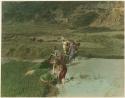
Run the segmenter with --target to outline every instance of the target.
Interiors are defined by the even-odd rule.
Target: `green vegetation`
[[[41,59],[49,57],[49,56],[52,51],[54,46],[56,46],[61,50],[62,50],[62,46],[61,43],[60,38],[62,35],[68,39],[73,39],[79,41],[81,44],[79,51],[79,56],[89,57],[93,57],[112,58],[123,58],[123,50],[124,46],[123,41],[124,35],[123,31],[104,31],[103,33],[103,30],[99,32],[85,31],[81,29],[77,30],[73,30],[61,27],[63,28],[63,30],[59,28],[62,28],[54,25],[49,26],[44,25],[42,28],[42,26],[38,26],[34,24],[34,27],[29,24],[30,25],[20,24],[13,26],[8,26],[7,29],[4,29],[6,32],[12,31],[11,33],[3,33],[2,42],[2,57],[13,57],[25,59]],[[25,25],[25,29],[17,29],[16,31],[13,29],[24,27],[21,25]],[[36,40],[31,39],[32,37],[36,38]],[[39,41],[39,39],[42,39],[42,41]],[[22,30],[22,34],[21,32]]]
[[[124,2],[111,2],[113,1],[107,2],[101,2],[97,1],[89,2],[63,2],[65,1],[59,2],[47,2],[43,1],[45,2],[2,2],[2,7],[3,24],[11,24],[11,25],[17,22],[20,23],[27,22],[36,23],[40,25],[44,23],[50,24],[61,25],[63,24],[66,25],[70,26],[74,28],[79,27],[92,27],[90,26],[97,27],[106,27],[109,29],[119,30],[123,30],[124,20],[124,10],[123,12],[124,6]],[[118,10],[115,10],[116,9]],[[109,22],[110,21],[112,22]]]
[[[11,97],[9,96],[14,97],[34,97],[49,96],[48,94],[52,91],[50,91],[53,87],[53,91],[55,88],[55,92],[52,93],[54,94],[50,96],[55,96],[57,92],[57,89],[56,88],[44,83],[40,81],[40,76],[43,74],[48,74],[48,69],[44,68],[46,69],[38,69],[39,65],[37,64],[32,63],[28,62],[16,61],[11,61],[7,63],[6,63],[1,66],[2,70],[1,71],[1,77],[2,75],[1,82],[2,84],[1,85],[2,93],[1,91],[2,96]],[[33,75],[25,76],[25,73],[29,70],[31,70],[32,69],[36,69],[35,73],[31,74]],[[48,79],[50,78],[46,77],[44,78]]]

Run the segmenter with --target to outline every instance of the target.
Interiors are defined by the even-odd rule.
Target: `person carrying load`
[[[61,37],[62,44],[63,46],[63,50],[65,55],[68,55],[69,48],[70,42],[66,39],[63,37]]]

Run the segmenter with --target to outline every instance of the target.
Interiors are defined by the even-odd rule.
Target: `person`
[[[66,39],[63,37],[61,37],[63,48],[64,54],[67,55],[68,55],[69,45],[70,42]]]
[[[63,84],[65,83],[65,77],[67,72],[67,68],[65,60],[65,55],[64,57],[63,52],[60,56],[59,61],[60,59],[60,64],[59,69],[60,73],[59,71],[59,76],[58,77],[60,82]]]
[[[73,61],[71,60],[74,59],[76,51],[76,45],[74,41],[71,41],[69,49],[69,62]]]
[[[80,43],[79,42],[77,43],[76,41],[76,51],[77,53],[80,46]]]
[[[54,56],[57,57],[60,55],[60,51],[58,50],[56,46],[54,48]]]
[[[63,85],[65,81],[65,77],[67,72],[67,66],[66,65],[64,53],[62,53],[59,55],[55,58],[54,57],[53,64],[53,73],[56,73],[54,74],[58,77],[57,78],[59,81],[59,83],[60,81]]]
[[[58,47],[54,46],[53,50],[48,60],[50,63],[51,65],[52,63],[52,74],[57,74],[57,73],[58,66],[57,61],[58,56],[59,58],[60,52],[57,48]]]
[[[78,54],[78,50],[80,46],[80,43],[79,42],[75,42],[75,49],[74,60]]]
[[[57,57],[60,53],[60,52],[55,45],[53,51],[51,54],[52,56]]]

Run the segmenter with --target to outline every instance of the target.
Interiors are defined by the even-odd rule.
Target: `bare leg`
[[[65,83],[65,79],[63,77],[62,81],[62,85],[66,84]]]
[[[59,78],[60,70],[58,70],[57,76],[59,80]]]
[[[55,72],[55,63],[53,66],[53,75]]]

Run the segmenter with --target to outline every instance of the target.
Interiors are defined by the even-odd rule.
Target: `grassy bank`
[[[38,69],[39,65],[34,63],[18,61],[11,61],[7,63],[6,63],[1,66],[1,88],[2,90],[1,95],[5,97],[21,97],[19,96],[24,97],[39,97],[52,96],[56,96],[57,92],[57,89],[53,86],[51,86],[40,81],[40,77],[41,75],[46,73],[46,74],[48,73],[48,69],[44,68],[42,69]],[[24,74],[29,70],[33,70],[31,69],[36,69],[35,73],[31,75],[27,76]]]

